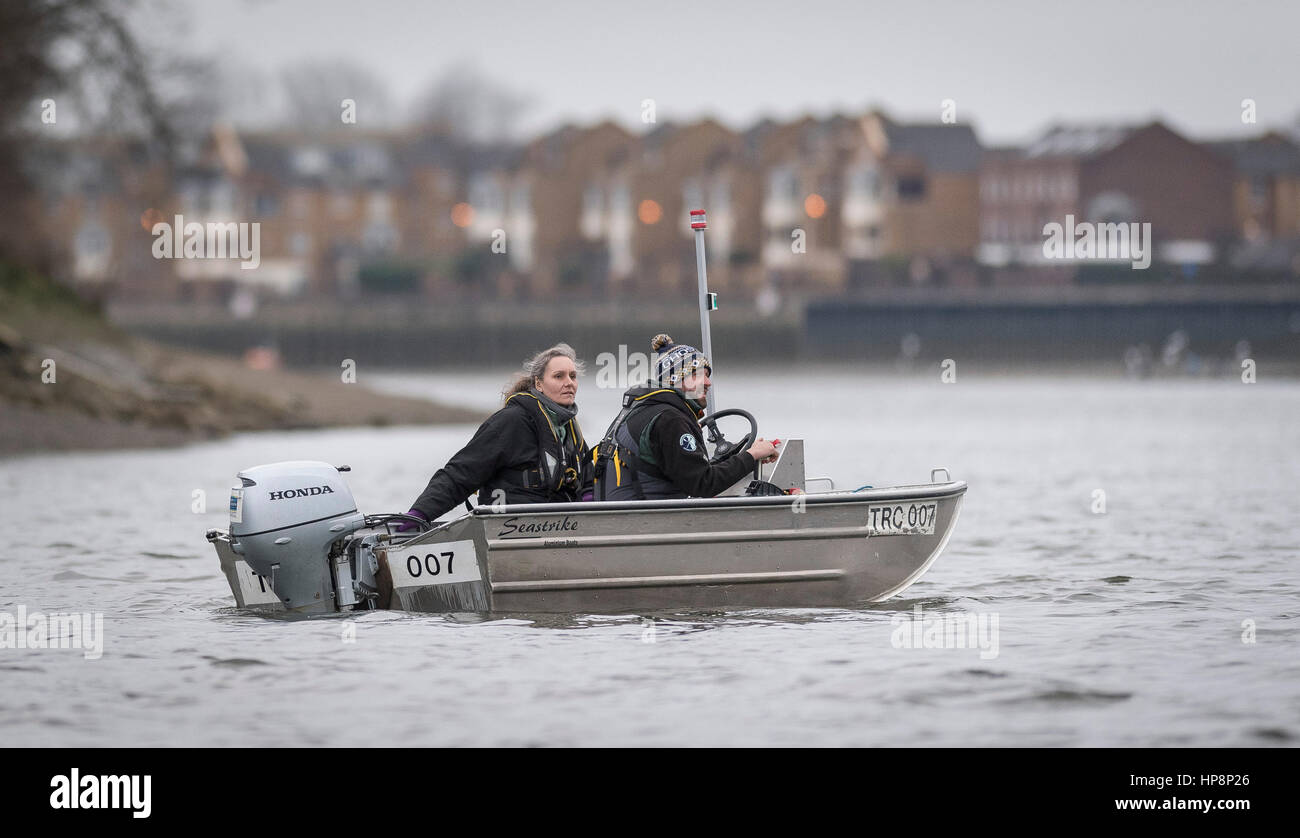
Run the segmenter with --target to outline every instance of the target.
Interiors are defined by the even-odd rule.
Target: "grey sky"
[[[1196,137],[1239,135],[1294,122],[1300,114],[1300,3],[1290,2],[976,2],[740,2],[659,0],[653,3],[369,0],[358,3],[299,0],[184,0],[188,22],[183,31],[149,32],[149,38],[216,55],[229,65],[274,73],[288,61],[345,56],[373,70],[390,84],[396,102],[407,106],[432,79],[454,66],[472,65],[492,80],[529,95],[531,105],[522,126],[529,135],[569,120],[588,122],[607,116],[638,128],[642,99],[655,99],[658,122],[712,115],[739,129],[765,114],[779,118],[879,105],[902,117],[938,119],[942,99],[955,99],[959,121],[972,121],[984,142],[1022,142],[1053,121],[1129,121],[1159,116]],[[1259,126],[1242,125],[1240,103],[1246,97],[1257,101]]]

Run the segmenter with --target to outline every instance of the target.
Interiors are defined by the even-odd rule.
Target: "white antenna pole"
[[[700,316],[702,340],[702,350],[711,363],[715,359],[711,343],[710,312],[717,309],[716,295],[708,292],[704,235],[707,223],[704,209],[690,210],[691,227],[694,232],[696,247]],[[709,414],[715,413],[716,403],[715,387],[711,387],[707,397],[707,408]]]

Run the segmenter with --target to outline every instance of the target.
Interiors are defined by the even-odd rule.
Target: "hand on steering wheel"
[[[747,411],[736,407],[716,412],[702,419],[700,424],[709,430],[708,439],[715,444],[715,452],[709,459],[710,464],[715,465],[747,449],[759,438],[756,418]],[[738,443],[730,443],[717,428],[717,420],[729,416],[742,416],[749,422],[749,432]]]

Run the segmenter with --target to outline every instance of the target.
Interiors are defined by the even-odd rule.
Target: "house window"
[[[908,175],[899,177],[897,181],[897,194],[900,200],[910,201],[922,199],[925,195],[926,185],[923,176]]]
[[[357,174],[361,179],[373,180],[382,178],[388,173],[389,167],[388,155],[383,148],[371,145],[366,145],[355,148],[352,154],[354,167]]]
[[[688,209],[704,208],[704,191],[703,186],[699,178],[689,178],[684,181],[683,188],[683,202]]]
[[[329,168],[330,163],[328,154],[322,149],[317,147],[301,147],[293,151],[291,158],[291,166],[295,173],[304,177],[314,177],[323,175]]]
[[[372,252],[385,252],[395,249],[398,239],[397,232],[393,225],[380,221],[369,224],[363,236],[363,247]]]
[[[367,209],[368,217],[372,219],[384,221],[388,220],[391,214],[392,203],[390,197],[386,193],[379,191],[374,191],[368,196]]]
[[[1250,185],[1250,201],[1252,208],[1259,210],[1263,209],[1267,206],[1268,200],[1268,182],[1266,178],[1256,177],[1251,180]]]
[[[75,238],[75,247],[78,258],[87,259],[95,258],[106,255],[109,251],[110,245],[110,240],[105,229],[93,221],[82,226]]]
[[[469,187],[469,203],[479,211],[491,213],[501,213],[504,208],[504,196],[502,188],[494,175],[487,173],[477,173],[471,177]]]
[[[531,212],[531,185],[525,182],[514,185],[511,195],[511,210],[516,213]]]
[[[584,191],[583,206],[583,213],[588,214],[597,215],[603,212],[603,190],[599,184],[589,184]]]
[[[264,218],[273,216],[279,211],[278,203],[274,195],[263,193],[259,193],[254,200],[254,213],[259,218]]]
[[[729,212],[731,204],[731,195],[730,184],[723,180],[719,179],[714,181],[710,195],[710,204],[709,208],[720,215]]]
[[[180,202],[182,209],[182,214],[195,215],[203,215],[204,208],[202,202],[202,192],[199,186],[193,183],[187,183],[179,189]]]
[[[863,166],[855,169],[850,176],[849,192],[855,197],[867,199],[877,197],[879,193],[879,185],[876,169]]]
[[[611,213],[615,213],[630,214],[632,201],[630,191],[625,183],[620,182],[612,188],[610,196],[610,209]]]
[[[769,177],[769,198],[775,202],[785,202],[794,203],[798,201],[798,177],[792,167],[782,166],[773,170]]]

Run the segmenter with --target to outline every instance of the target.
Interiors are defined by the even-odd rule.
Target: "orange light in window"
[[[818,193],[812,193],[807,196],[804,203],[804,207],[807,214],[810,218],[817,219],[821,218],[825,214],[826,208],[826,202]]]
[[[469,203],[462,202],[457,204],[452,208],[451,215],[451,219],[454,225],[460,228],[466,228],[472,223],[475,213],[473,208]]]
[[[140,219],[142,227],[148,232],[152,233],[153,228],[156,224],[164,221],[163,217],[161,212],[154,208],[150,208],[145,210]]]
[[[656,201],[649,199],[642,200],[638,207],[638,217],[641,222],[648,225],[656,224],[662,218],[662,210],[660,205]]]

